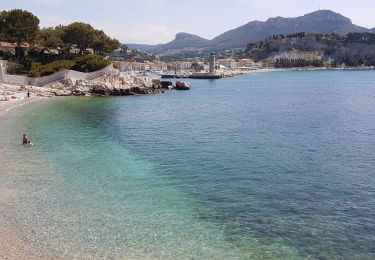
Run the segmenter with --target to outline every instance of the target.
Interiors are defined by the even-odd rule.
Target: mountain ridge
[[[207,49],[215,51],[221,51],[229,49],[241,48],[245,48],[248,43],[262,40],[272,35],[285,34],[291,34],[300,32],[313,33],[334,33],[340,35],[344,35],[351,32],[374,32],[375,29],[370,29],[353,24],[351,19],[330,10],[320,10],[297,17],[287,18],[279,16],[270,18],[263,22],[257,20],[251,21],[241,26],[223,33],[219,35],[211,40],[206,39],[194,34],[186,33],[178,33],[173,41],[163,44],[152,45],[132,44],[127,44],[130,48],[139,49],[143,51],[151,51],[156,53],[160,53],[170,51],[182,51],[188,49]]]

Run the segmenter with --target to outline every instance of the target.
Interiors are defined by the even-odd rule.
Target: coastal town
[[[15,66],[13,62],[6,61],[0,61],[0,100],[6,101],[15,100],[22,100],[28,95],[47,97],[56,96],[69,96],[96,95],[94,96],[160,94],[169,89],[185,90],[191,89],[189,82],[181,82],[163,81],[163,79],[217,79],[241,75],[262,68],[260,63],[255,63],[250,59],[244,59],[236,60],[232,58],[220,59],[216,59],[215,54],[211,53],[207,61],[197,58],[192,61],[179,61],[167,62],[155,59],[151,61],[146,60],[141,62],[132,60],[128,61],[115,54],[122,51],[122,49],[114,50],[114,54],[106,57],[110,65],[100,70],[87,73],[69,70],[65,70],[57,71],[51,75],[40,77],[30,77],[22,75],[15,75],[9,74],[9,67]],[[4,41],[0,43],[0,53],[7,53],[10,55],[17,55],[17,44]],[[28,55],[37,45],[33,46],[29,43],[21,42],[20,47],[24,55]],[[43,55],[60,55],[62,51],[58,48],[47,48],[43,50]],[[77,55],[79,50],[75,44],[69,50],[70,54]],[[90,55],[94,55],[94,50],[86,47],[85,52]],[[133,50],[128,49],[126,54],[132,54]]]

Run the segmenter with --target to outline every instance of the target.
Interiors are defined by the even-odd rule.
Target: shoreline
[[[316,67],[295,67],[293,68],[266,68],[255,70],[250,70],[249,72],[251,73],[252,71],[257,72],[270,72],[289,71],[375,71],[375,69],[370,67],[356,67],[340,68],[336,68]]]
[[[10,218],[4,217],[6,218],[0,218],[0,259],[45,259],[52,258],[46,254],[46,250],[42,250],[29,239],[20,226]],[[0,101],[0,121],[4,115],[5,116],[9,115],[10,121],[15,116],[9,113],[16,109],[21,109],[25,106],[33,103],[42,101],[46,97],[34,96],[27,98],[27,93],[20,91],[22,92],[16,92],[15,96],[17,96],[18,100]],[[17,187],[9,186],[5,184],[0,184],[0,207],[3,208],[10,207],[20,199],[20,192]],[[21,113],[26,112],[22,110]]]
[[[43,97],[30,97],[30,99],[25,99],[13,101],[0,101],[0,117],[17,108],[34,102],[39,101],[43,99]]]

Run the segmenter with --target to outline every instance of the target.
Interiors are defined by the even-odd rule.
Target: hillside
[[[354,25],[349,18],[347,18],[337,13],[326,10],[314,12],[297,18],[285,18],[281,17],[271,18],[264,22],[255,21],[225,33],[217,37],[210,42],[211,49],[220,50],[235,48],[240,48],[244,46],[248,43],[258,41],[275,34],[291,34],[300,32],[329,34],[334,33],[340,35],[344,35],[350,32],[366,32],[368,29]]]
[[[210,41],[199,36],[187,33],[178,33],[173,41],[170,42],[165,44],[152,45],[132,44],[127,44],[128,47],[132,49],[138,49],[142,51],[163,52],[171,51],[175,50],[194,49],[198,49],[206,47],[210,42]]]
[[[275,34],[291,34],[300,32],[328,34],[333,33],[340,35],[345,35],[351,32],[371,32],[371,30],[360,26],[354,25],[350,19],[342,15],[329,10],[322,10],[294,18],[285,18],[281,17],[271,18],[264,22],[258,21],[253,21],[237,28],[224,33],[211,40],[207,40],[196,35],[183,33],[177,34],[174,40],[166,44],[150,45],[140,45],[128,44],[129,48],[139,49],[145,51],[150,51],[160,53],[173,50],[196,49],[203,49],[220,51],[237,48],[244,48],[247,43],[259,41]]]
[[[324,64],[328,64],[334,67],[345,65],[354,67],[359,66],[375,66],[375,34],[367,33],[350,33],[344,37],[337,34],[322,34],[298,33],[289,35],[277,35],[267,38],[266,40],[248,44],[245,53],[245,58],[250,58],[257,62],[264,61],[275,65],[275,67],[292,67],[321,66]]]

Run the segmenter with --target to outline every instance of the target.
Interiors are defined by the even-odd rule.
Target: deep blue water
[[[7,136],[9,140],[4,146],[6,156],[18,155],[19,159],[35,166],[31,170],[9,166],[0,177],[8,185],[22,188],[34,196],[23,197],[14,205],[0,208],[6,216],[16,216],[17,223],[25,228],[33,226],[37,246],[59,255],[70,256],[66,250],[79,257],[92,256],[99,258],[206,259],[375,259],[375,71],[317,71],[311,72],[291,71],[251,74],[235,78],[214,81],[192,80],[192,90],[185,92],[172,91],[163,95],[119,98],[67,98],[35,104],[25,112],[14,111],[12,117],[3,119],[9,124],[0,126],[0,137]],[[26,130],[36,145],[29,151],[11,145],[19,140],[9,135],[17,132],[17,137]]]

